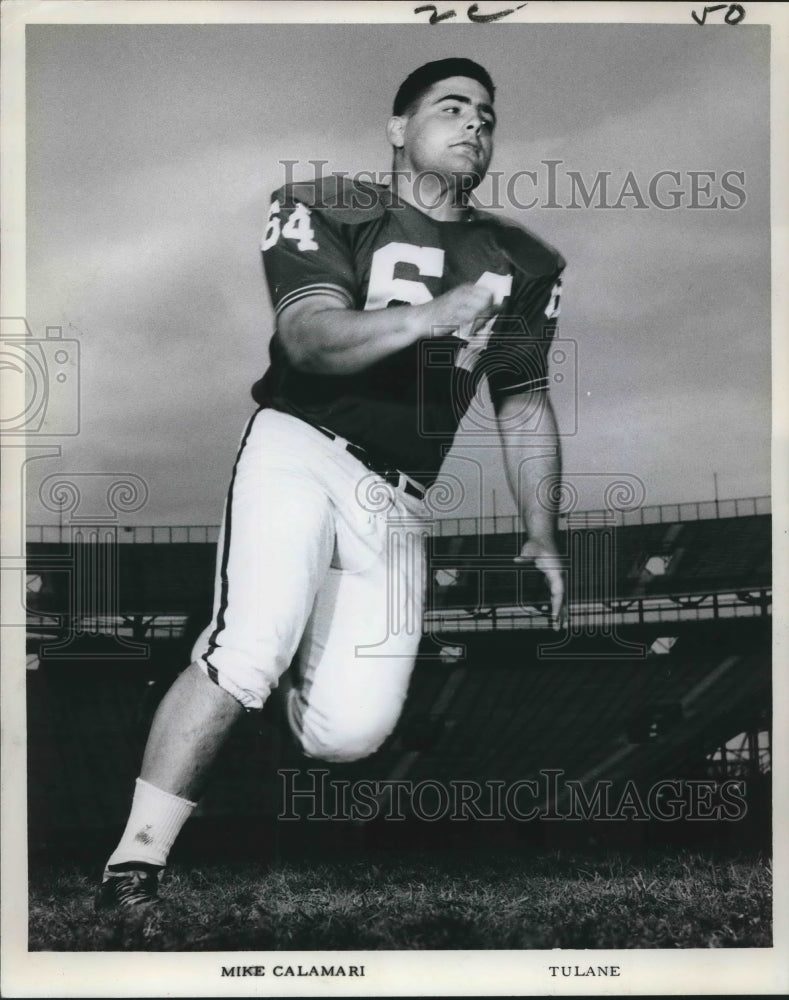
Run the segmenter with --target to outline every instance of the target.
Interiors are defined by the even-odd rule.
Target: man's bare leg
[[[196,664],[191,664],[176,680],[163,699],[155,715],[145,750],[141,773],[137,783],[128,822],[120,842],[107,863],[105,884],[111,875],[139,869],[148,872],[164,868],[171,847],[194,807],[196,798],[202,793],[207,775],[219,752],[244,710],[238,701],[208,678]]]
[[[161,702],[153,720],[142,763],[141,778],[161,790],[186,799],[194,800],[202,793],[207,775],[218,753],[244,710],[236,699],[210,680],[194,662],[180,674]]]

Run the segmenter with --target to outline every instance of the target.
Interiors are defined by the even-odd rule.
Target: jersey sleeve
[[[498,317],[484,355],[484,369],[494,404],[508,395],[549,389],[548,354],[556,329],[560,306],[562,263],[553,273],[524,282],[514,295],[505,311]]]
[[[305,201],[299,200],[286,188],[273,193],[266,230],[262,242],[262,248],[266,278],[277,318],[288,305],[306,297],[317,294],[333,296],[346,307],[353,308],[356,300],[355,272],[349,249],[343,239],[341,227],[330,218],[330,213],[311,208]]]

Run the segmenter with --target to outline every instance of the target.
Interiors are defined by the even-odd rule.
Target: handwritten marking
[[[716,12],[728,8],[724,18],[725,24],[734,25],[738,24],[745,19],[745,10],[740,4],[717,4],[710,6],[705,6],[700,18],[695,11],[691,11],[691,15],[697,24],[704,25],[708,14]]]
[[[468,8],[466,13],[468,20],[474,23],[489,23],[504,18],[525,7],[528,3],[523,3],[513,8],[487,14],[479,14],[479,3],[473,3]],[[456,17],[457,13],[454,9],[440,13],[434,4],[425,4],[414,9],[415,14],[430,12],[429,21],[431,25]]]
[[[517,7],[513,9],[508,9],[497,13],[485,14],[476,14],[479,8],[478,4],[474,3],[468,8],[467,15],[470,21],[477,23],[488,23],[505,17],[526,6],[526,3],[521,4]]]
[[[456,12],[453,10],[440,14],[438,12],[437,7],[431,4],[427,4],[414,9],[415,14],[421,13],[427,11],[432,11],[429,20],[429,24],[435,24],[439,22],[456,16]]]

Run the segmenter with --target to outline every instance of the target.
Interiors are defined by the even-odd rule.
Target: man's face
[[[488,168],[493,150],[493,132],[495,125],[495,116],[488,91],[482,84],[471,78],[459,76],[445,79],[431,86],[410,114],[402,118],[403,126],[401,132],[403,160],[402,167],[417,173],[427,171],[440,174],[453,184],[467,178],[462,185],[468,190],[481,182]]]

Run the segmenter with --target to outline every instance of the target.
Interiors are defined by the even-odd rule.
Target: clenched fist
[[[490,290],[478,284],[464,283],[424,304],[416,307],[422,313],[420,320],[431,336],[457,336],[467,340],[474,333],[475,321],[478,317],[490,318],[496,311],[494,295]]]

